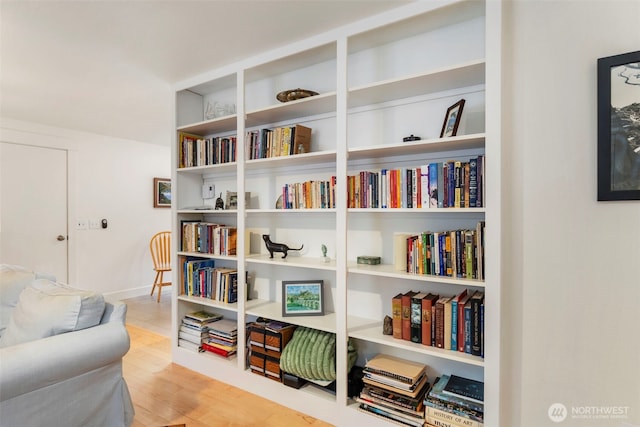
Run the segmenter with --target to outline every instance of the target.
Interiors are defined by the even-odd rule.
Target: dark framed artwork
[[[466,100],[462,99],[448,108],[446,113],[441,132],[440,137],[445,137],[456,136],[458,128],[462,114],[463,108]]]
[[[598,107],[598,158],[597,162],[598,172],[597,195],[598,201],[623,200],[640,200],[640,51],[637,51],[598,59],[597,79]]]
[[[324,305],[323,284],[323,280],[313,280],[309,281],[282,281],[282,317],[293,316],[320,316],[324,315]]]
[[[171,180],[164,178],[154,178],[154,185],[153,189],[154,193],[154,208],[171,208]]]

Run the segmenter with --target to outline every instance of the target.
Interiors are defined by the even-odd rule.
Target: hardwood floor
[[[127,326],[131,339],[131,348],[124,358],[123,369],[136,412],[132,427],[156,427],[184,424],[188,427],[242,426],[251,427],[323,427],[331,425],[239,389],[199,374],[170,362],[170,295],[165,296],[163,291],[162,301],[158,304],[154,297],[141,297],[125,300],[128,306]]]

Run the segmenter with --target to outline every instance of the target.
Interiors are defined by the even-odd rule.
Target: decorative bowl
[[[280,92],[276,95],[276,99],[281,102],[287,102],[308,97],[318,95],[318,93],[313,91],[299,88],[296,89],[288,90]]]

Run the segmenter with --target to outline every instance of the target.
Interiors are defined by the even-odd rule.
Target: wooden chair
[[[164,231],[156,234],[151,238],[150,245],[150,250],[153,261],[156,274],[151,293],[152,296],[157,286],[158,288],[158,292],[157,301],[160,302],[162,286],[171,286],[171,281],[167,282],[164,282],[164,273],[171,271],[171,231]]]

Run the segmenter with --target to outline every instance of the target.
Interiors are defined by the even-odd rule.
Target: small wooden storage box
[[[255,322],[251,324],[250,331],[250,345],[263,350],[260,351],[268,356],[279,358],[285,346],[290,340],[292,338],[295,327],[294,325],[286,325],[276,330],[268,327],[266,323]]]
[[[269,356],[261,352],[258,347],[252,346],[250,358],[250,367],[252,372],[262,376],[265,376],[271,379],[281,382],[282,380],[282,374],[280,368],[280,362],[279,358]]]

